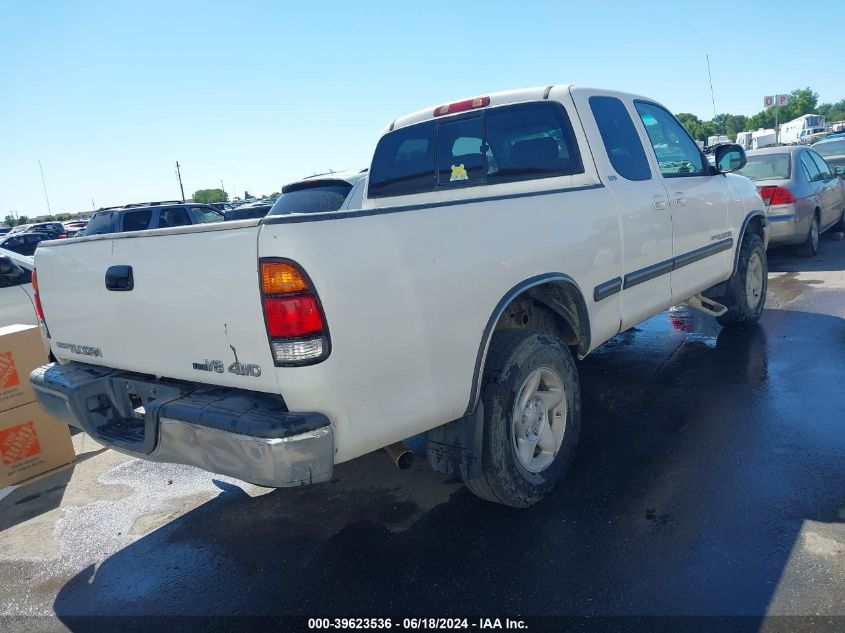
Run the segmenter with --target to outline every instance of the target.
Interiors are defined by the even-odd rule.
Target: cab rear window
[[[447,188],[535,179],[580,173],[584,171],[581,157],[568,115],[561,105],[553,102],[536,102],[495,108],[422,123],[390,132],[381,138],[375,152],[369,179],[369,198],[414,194]]]

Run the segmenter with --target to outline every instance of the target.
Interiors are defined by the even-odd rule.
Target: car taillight
[[[60,234],[58,237],[58,239],[66,239],[67,237],[67,235],[65,234]]]
[[[465,111],[488,106],[490,104],[490,100],[489,96],[483,96],[465,100],[441,106],[435,109],[433,116],[436,117]]]
[[[267,333],[276,366],[285,366],[313,364],[327,358],[329,351],[329,339],[322,308],[313,285],[304,272],[297,264],[286,260],[268,259],[260,261],[260,280],[263,308]]]
[[[791,204],[796,202],[796,199],[789,189],[779,186],[764,186],[759,189],[760,195],[766,205],[776,205]]]

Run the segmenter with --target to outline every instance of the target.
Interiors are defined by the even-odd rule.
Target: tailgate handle
[[[131,291],[134,287],[134,279],[132,267],[125,265],[116,265],[108,268],[105,275],[105,285],[107,290],[114,291]]]

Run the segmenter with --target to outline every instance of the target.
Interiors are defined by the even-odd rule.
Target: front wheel
[[[580,429],[580,396],[577,370],[570,351],[557,337],[537,330],[513,329],[495,332],[485,367],[482,397],[484,412],[481,474],[464,482],[468,489],[483,499],[509,506],[524,508],[536,503],[551,490],[566,471],[572,460]]]
[[[722,303],[728,308],[727,312],[717,319],[722,326],[748,324],[757,322],[762,314],[767,290],[768,269],[766,251],[761,237],[755,233],[748,233],[742,238],[736,271],[727,283],[727,293]]]

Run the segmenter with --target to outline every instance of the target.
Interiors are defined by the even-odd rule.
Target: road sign
[[[776,105],[782,107],[788,105],[790,100],[790,95],[786,95],[782,95],[764,96],[764,108],[768,108],[772,107]]]

